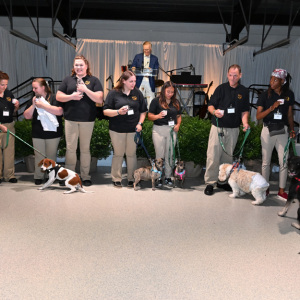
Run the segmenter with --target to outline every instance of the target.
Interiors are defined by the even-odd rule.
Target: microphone
[[[111,74],[106,80],[106,83],[110,78],[111,80],[111,76],[112,76]]]
[[[195,76],[195,69],[193,65],[191,63],[190,65],[190,68],[193,72]]]
[[[130,69],[132,65],[132,60],[129,60],[128,63],[128,69]]]

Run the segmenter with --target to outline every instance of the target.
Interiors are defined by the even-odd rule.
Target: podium
[[[135,75],[136,76],[152,77],[156,77],[158,74],[158,69],[146,68],[132,68],[131,70]]]

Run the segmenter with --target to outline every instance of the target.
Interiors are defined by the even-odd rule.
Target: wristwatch
[[[142,126],[143,123],[139,122],[137,123]]]

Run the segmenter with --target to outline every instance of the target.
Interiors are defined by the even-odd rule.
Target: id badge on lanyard
[[[168,125],[171,126],[175,126],[175,122],[171,117],[169,121],[168,120]]]
[[[5,117],[9,117],[10,116],[10,112],[9,111],[6,106],[3,111],[3,116]]]
[[[234,114],[235,112],[235,108],[231,106],[227,109],[227,113],[230,114]]]
[[[282,115],[279,111],[279,110],[275,113],[274,114],[274,120],[282,120]]]

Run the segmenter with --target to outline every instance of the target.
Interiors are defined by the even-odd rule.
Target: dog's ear
[[[53,169],[55,167],[56,163],[55,161],[51,160],[49,160],[52,165]]]
[[[43,164],[44,160],[43,158],[38,164],[39,167]]]

